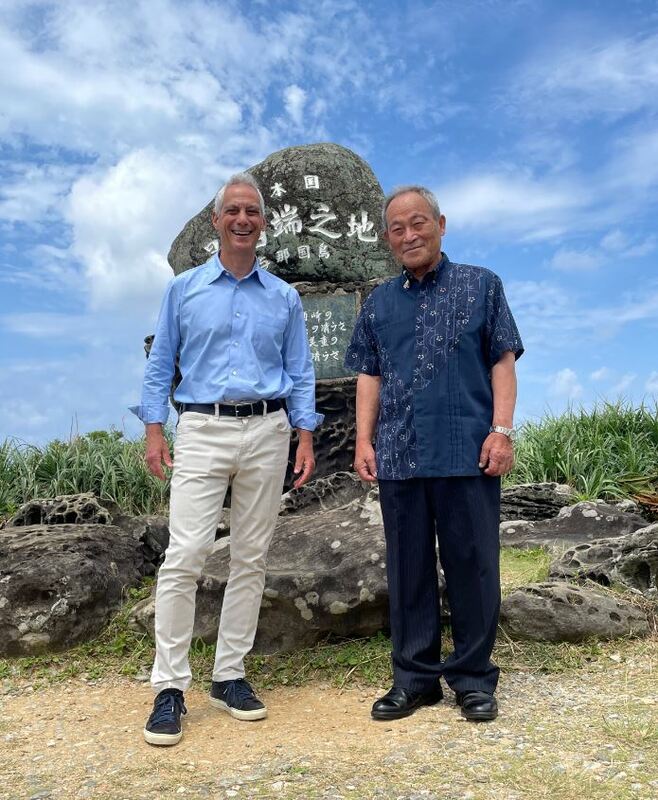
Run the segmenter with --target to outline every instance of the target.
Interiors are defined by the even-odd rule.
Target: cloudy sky
[[[488,266],[501,275],[527,349],[519,364],[518,421],[622,396],[637,403],[658,398],[658,5],[654,2],[527,0],[402,1],[228,2],[221,0],[41,0],[0,0],[0,436],[38,443],[112,425],[133,436],[141,428],[126,409],[139,398],[143,363],[142,338],[152,331],[162,291],[172,274],[165,259],[171,242],[186,221],[204,206],[224,178],[285,146],[329,140],[351,148],[369,162],[386,192],[399,183],[422,182],[436,190],[448,221],[444,248],[452,259]]]

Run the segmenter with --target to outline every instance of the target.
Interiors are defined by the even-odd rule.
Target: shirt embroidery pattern
[[[433,474],[451,474],[440,455],[435,465],[427,465],[428,442],[418,440],[418,422],[438,414],[451,419],[451,428],[442,449],[456,448],[458,461],[463,448],[456,431],[461,431],[461,403],[473,390],[481,404],[482,384],[490,394],[489,371],[504,351],[511,350],[520,355],[523,347],[514,321],[505,299],[501,281],[495,274],[483,268],[451,263],[445,256],[439,267],[420,284],[401,276],[376,289],[364,302],[344,364],[355,371],[382,376],[376,449],[378,473],[382,479],[405,479],[419,474],[420,463]],[[428,408],[439,384],[443,387],[454,384],[459,387],[441,401],[443,408]],[[450,384],[445,371],[450,359],[458,357],[459,377]],[[470,453],[462,474],[472,474],[477,468],[477,453]],[[491,409],[484,405],[480,425],[490,425]],[[403,340],[410,335],[414,338],[412,348]]]

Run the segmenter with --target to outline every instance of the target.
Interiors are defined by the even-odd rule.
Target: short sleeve
[[[374,306],[372,294],[365,302],[357,319],[350,343],[346,351],[344,362],[345,369],[374,376],[380,376],[379,355],[375,336],[373,332],[372,323],[374,316]]]
[[[510,351],[514,353],[517,360],[523,353],[524,349],[518,329],[506,299],[502,283],[498,276],[493,275],[487,290],[486,305],[485,334],[485,357],[489,368],[493,367],[505,352]]]

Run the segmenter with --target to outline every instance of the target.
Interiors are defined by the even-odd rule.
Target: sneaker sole
[[[182,737],[182,731],[177,734],[161,734],[153,733],[144,728],[143,734],[145,741],[151,745],[160,746],[172,746],[178,743]]]
[[[267,709],[265,708],[252,710],[248,711],[236,709],[227,705],[225,702],[211,696],[210,698],[210,704],[215,708],[225,711],[238,720],[249,721],[261,720],[267,716]]]

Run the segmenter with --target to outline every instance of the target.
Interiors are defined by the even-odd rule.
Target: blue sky
[[[518,421],[605,399],[655,402],[658,393],[658,5],[654,2],[467,1],[461,2],[247,2],[140,0],[100,2],[0,0],[0,436],[38,443],[112,425],[133,436],[141,429],[126,407],[138,400],[143,366],[142,337],[152,332],[162,291],[172,273],[165,260],[170,243],[186,221],[204,206],[224,178],[285,146],[329,140],[351,148],[369,162],[386,192],[398,183],[421,182],[435,190],[448,221],[444,248],[452,259],[488,266],[501,275],[527,349],[519,365]]]

